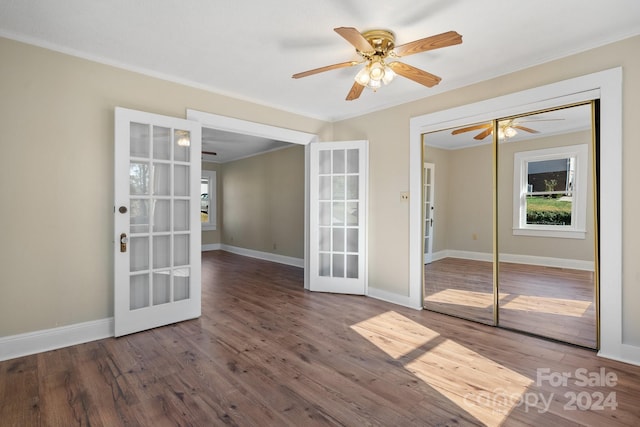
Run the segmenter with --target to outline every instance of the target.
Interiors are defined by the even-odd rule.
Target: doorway
[[[309,251],[309,197],[308,193],[309,171],[309,144],[318,140],[317,135],[248,121],[190,109],[187,109],[187,119],[196,121],[202,124],[203,129],[209,129],[219,132],[224,132],[250,136],[263,139],[301,145],[305,146],[304,185],[304,271],[304,285],[305,289],[309,289],[309,259],[308,255]],[[277,261],[282,261],[279,257]]]

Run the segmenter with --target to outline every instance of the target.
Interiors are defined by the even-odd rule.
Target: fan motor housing
[[[380,55],[384,57],[395,47],[395,37],[392,31],[379,29],[376,29],[363,32],[362,35],[371,45],[375,50],[375,55]],[[362,54],[364,52],[359,52]]]

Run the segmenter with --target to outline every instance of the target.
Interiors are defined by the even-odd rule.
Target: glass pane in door
[[[133,158],[148,158],[150,153],[149,142],[150,133],[149,132],[149,125],[145,124],[132,122],[130,125],[130,156]]]
[[[171,136],[170,129],[165,127],[155,126],[153,128],[153,158],[161,160],[170,160],[171,150]]]

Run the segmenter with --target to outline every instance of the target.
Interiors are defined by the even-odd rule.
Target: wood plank
[[[34,355],[11,360],[0,364],[0,405],[2,409],[0,412],[0,424],[5,425],[40,425],[40,406],[38,376],[37,361],[37,356]]]

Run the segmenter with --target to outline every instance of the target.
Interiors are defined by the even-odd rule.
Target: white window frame
[[[202,179],[208,179],[209,199],[209,203],[208,222],[201,222],[202,230],[217,230],[217,172],[209,170],[202,170],[201,175]]]
[[[523,236],[586,239],[587,194],[588,180],[588,144],[578,144],[580,145],[565,146],[531,151],[517,152],[514,157],[513,208],[513,234]],[[528,163],[535,162],[561,159],[574,158],[574,177],[572,193],[573,197],[572,206],[571,225],[555,225],[527,224],[526,217],[526,199],[528,191]]]

